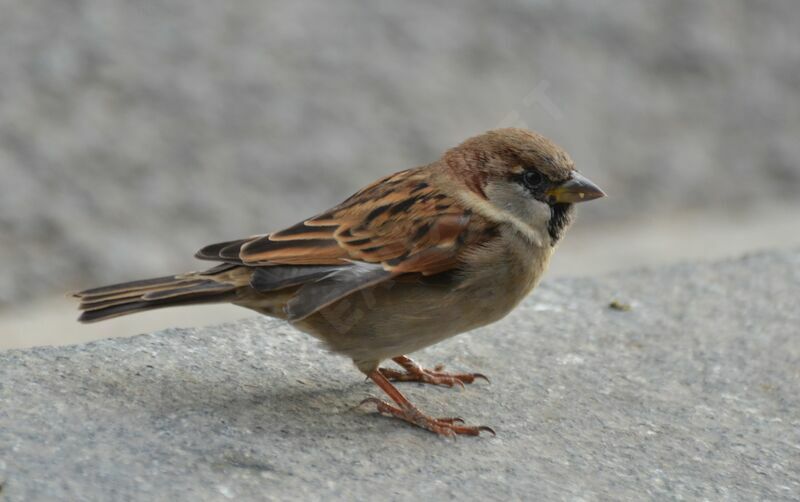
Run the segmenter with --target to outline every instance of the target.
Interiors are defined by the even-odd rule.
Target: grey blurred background
[[[732,255],[760,248],[800,244],[800,4],[794,0],[752,1],[478,1],[270,1],[200,2],[184,0],[0,0],[0,261],[0,347],[69,342],[100,336],[127,334],[172,324],[194,324],[250,315],[230,308],[179,309],[87,328],[73,323],[74,311],[62,293],[73,289],[203,267],[191,255],[205,243],[269,231],[318,212],[383,174],[429,162],[466,137],[504,124],[535,128],[568,149],[581,170],[606,190],[610,197],[580,208],[579,220],[557,254],[551,275],[581,275],[678,260]]]

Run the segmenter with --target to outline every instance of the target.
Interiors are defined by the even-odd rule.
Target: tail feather
[[[219,293],[229,292],[232,288],[230,284],[219,283],[209,280],[189,284],[171,289],[163,289],[156,291],[148,292],[141,297],[145,300],[163,300],[180,297],[193,296],[200,294]]]
[[[106,286],[89,289],[76,293],[75,296],[81,298],[111,295],[119,293],[129,293],[140,290],[148,290],[159,287],[163,287],[172,284],[177,284],[181,283],[180,276],[169,275],[161,277],[120,283]]]
[[[165,307],[194,304],[224,302],[233,299],[239,286],[235,281],[229,282],[223,277],[217,278],[207,273],[193,274],[162,277],[112,285],[78,292],[74,296],[80,299],[79,309],[83,311],[78,320],[86,323],[99,321],[133,313]]]

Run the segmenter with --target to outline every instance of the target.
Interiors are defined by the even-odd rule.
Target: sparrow
[[[446,373],[441,366],[426,370],[406,355],[458,334],[492,323],[506,316],[539,282],[555,248],[574,219],[575,204],[605,196],[602,190],[577,171],[568,153],[547,138],[524,128],[495,129],[469,139],[447,151],[434,163],[394,173],[370,184],[331,209],[280,231],[206,246],[196,253],[196,258],[219,263],[207,270],[119,284],[77,292],[81,322],[93,322],[151,309],[194,304],[229,302],[288,322],[296,328],[325,342],[329,349],[352,359],[356,367],[383,390],[391,401],[370,397],[360,403],[375,405],[376,410],[443,436],[495,434],[491,427],[467,425],[460,418],[433,418],[411,403],[391,382],[409,381],[448,386],[468,384],[486,376],[479,373]],[[381,367],[382,361],[392,359],[402,370]]]

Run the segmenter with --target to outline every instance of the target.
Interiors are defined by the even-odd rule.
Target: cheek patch
[[[494,206],[510,213],[525,224],[543,235],[547,234],[547,228],[551,215],[550,206],[534,197],[527,189],[518,183],[512,182],[495,182],[487,184],[486,193],[489,200]]]

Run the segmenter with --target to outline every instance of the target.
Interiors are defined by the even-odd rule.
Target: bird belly
[[[543,268],[515,262],[499,268],[463,271],[446,275],[442,278],[425,278],[412,281],[397,280],[389,281],[353,294],[294,324],[297,328],[325,341],[332,350],[351,357],[362,371],[373,369],[384,359],[414,352],[453,336],[497,321],[511,311],[534,286]]]

